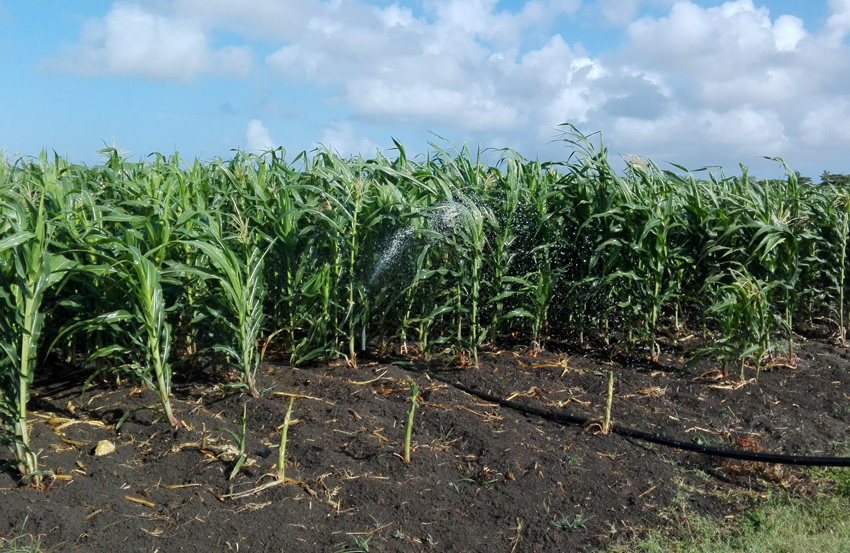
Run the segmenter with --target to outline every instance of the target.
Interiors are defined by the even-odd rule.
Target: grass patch
[[[745,551],[749,553],[808,553],[814,551],[825,553],[847,553],[850,542],[850,522],[847,517],[850,507],[850,495],[844,493],[839,485],[839,495],[819,495],[807,498],[794,497],[786,494],[773,496],[764,503],[756,507],[736,524],[725,526],[701,517],[692,520],[686,535],[674,537],[666,533],[656,532],[638,541],[615,546],[608,553],[623,553],[630,551],[649,553],[721,553]]]
[[[26,535],[24,536],[19,536],[12,539],[0,537],[0,553],[40,553],[42,551],[40,540],[32,536]]]

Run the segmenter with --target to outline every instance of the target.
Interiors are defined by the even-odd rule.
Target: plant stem
[[[412,433],[413,427],[414,415],[417,404],[418,387],[411,377],[410,380],[410,390],[411,404],[409,409],[405,428],[404,451],[403,459],[406,463],[410,463],[410,450]]]
[[[613,372],[609,370],[608,375],[607,395],[606,406],[602,430],[603,434],[607,434],[610,432],[611,420],[611,413],[613,397]]]
[[[281,437],[278,458],[277,478],[279,482],[284,482],[285,478],[285,456],[287,441],[288,429],[291,422],[291,414],[294,402],[294,398],[290,398],[287,410],[285,414],[283,425],[281,432]]]

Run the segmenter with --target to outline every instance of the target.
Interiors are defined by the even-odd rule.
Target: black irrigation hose
[[[611,432],[628,438],[632,438],[678,449],[700,453],[706,455],[754,462],[808,466],[850,467],[850,457],[825,457],[792,455],[754,452],[715,447],[677,440],[656,434],[652,434],[612,424]],[[462,384],[434,375],[430,376],[485,401],[562,424],[579,425],[586,425],[600,422],[594,419],[559,413],[530,406],[525,406],[493,395],[469,388]]]

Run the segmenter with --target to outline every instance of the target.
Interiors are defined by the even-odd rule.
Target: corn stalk
[[[0,344],[4,353],[0,360],[0,423],[11,444],[18,470],[23,477],[31,479],[34,485],[40,485],[37,454],[31,449],[27,423],[27,404],[38,358],[38,347],[44,326],[45,315],[41,308],[48,290],[58,284],[73,265],[72,261],[54,252],[55,247],[51,242],[55,228],[46,211],[44,186],[30,188],[17,195],[5,191],[0,198],[0,212],[3,216],[2,231],[0,238]]]
[[[219,302],[227,314],[221,319],[233,334],[230,343],[216,344],[213,349],[225,353],[231,358],[240,371],[242,383],[253,397],[261,397],[256,387],[255,376],[260,360],[257,343],[265,318],[263,303],[265,296],[263,261],[273,245],[273,240],[263,251],[249,238],[236,247],[229,246],[223,235],[221,224],[214,216],[208,214],[209,220],[201,240],[185,240],[187,245],[202,252],[211,267],[195,266],[181,268],[187,272],[203,279],[213,279],[221,292],[220,300],[209,306],[215,316],[219,313]],[[239,249],[243,251],[244,259],[238,254]]]

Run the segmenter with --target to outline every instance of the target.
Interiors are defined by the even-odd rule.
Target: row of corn
[[[843,344],[850,191],[833,184],[803,185],[790,169],[781,181],[708,173],[698,178],[677,165],[668,170],[631,156],[621,175],[612,169],[605,146],[569,128],[563,136],[568,162],[529,161],[511,150],[483,152],[433,146],[428,154],[411,159],[397,142],[394,157],[343,158],[329,151],[304,152],[287,162],[283,149],[190,163],[157,154],[135,163],[113,149],[104,150],[105,162],[89,168],[55,156],[0,161],[0,440],[12,450],[16,469],[38,482],[40,472],[27,433],[26,406],[36,368],[51,353],[95,376],[108,372],[145,383],[159,393],[162,418],[179,426],[170,404],[172,374],[186,363],[214,363],[240,375],[235,385],[259,396],[254,378],[263,348],[271,342],[294,363],[343,357],[353,362],[361,347],[396,348],[430,356],[462,356],[474,363],[483,343],[518,343],[540,348],[550,339],[605,342],[657,358],[667,337],[692,333],[704,337],[696,356],[710,356],[721,364],[756,368],[780,340],[793,356],[793,329],[818,321],[832,326]]]

